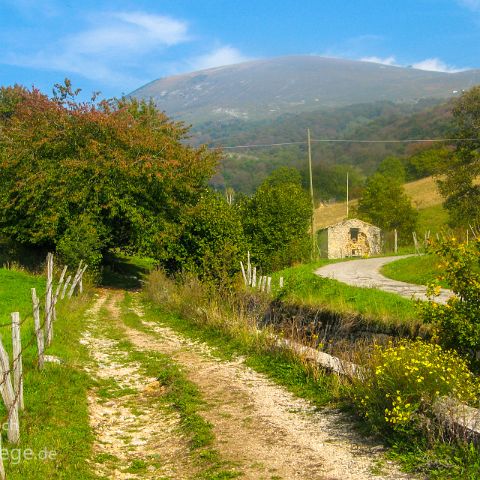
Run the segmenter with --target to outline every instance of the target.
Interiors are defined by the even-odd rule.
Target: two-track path
[[[295,397],[282,387],[246,366],[241,357],[232,362],[218,359],[207,345],[189,340],[162,323],[162,318],[146,318],[139,294],[135,295],[135,304],[130,304],[129,313],[137,315],[142,327],[133,328],[125,323],[121,307],[125,292],[100,289],[88,314],[87,328],[82,342],[90,349],[92,360],[89,370],[93,377],[116,383],[121,394],[105,401],[99,391],[92,391],[90,401],[90,417],[96,440],[94,467],[103,478],[122,479],[197,479],[197,467],[189,456],[188,442],[177,429],[179,418],[155,408],[148,396],[163,394],[155,379],[143,375],[139,364],[130,360],[123,350],[127,342],[135,350],[142,353],[159,352],[169,356],[198,388],[207,405],[200,414],[213,425],[216,449],[224,460],[235,466],[240,478],[256,480],[267,479],[343,480],[402,479],[411,477],[399,471],[396,465],[383,459],[383,449],[378,443],[357,433],[348,418],[337,410],[329,409],[319,410],[306,401]],[[134,462],[147,468],[133,472],[128,468]]]
[[[426,291],[426,286],[412,284],[388,278],[380,273],[381,267],[388,263],[390,263],[412,255],[374,258],[353,260],[345,262],[335,263],[327,265],[316,270],[315,273],[322,277],[334,279],[349,285],[367,288],[374,288],[399,295],[411,299],[427,300]],[[438,303],[444,304],[453,294],[450,290],[442,289],[439,296],[434,300]]]

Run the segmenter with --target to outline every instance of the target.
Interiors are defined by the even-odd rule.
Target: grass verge
[[[423,328],[417,314],[415,302],[390,293],[371,288],[363,288],[350,286],[335,280],[320,277],[314,274],[315,270],[325,264],[324,262],[317,262],[289,268],[275,273],[272,282],[277,286],[280,275],[284,277],[285,286],[283,290],[274,292],[277,297],[287,303],[317,307],[333,312],[339,316],[359,315],[369,324],[377,325],[381,331],[385,327],[389,330],[402,329],[417,332]]]
[[[47,363],[41,372],[36,368],[37,348],[33,340],[33,323],[31,319],[22,325],[22,336],[23,346],[27,348],[24,353],[24,386],[25,410],[20,414],[21,440],[18,446],[9,445],[5,438],[3,447],[7,449],[4,453],[6,473],[9,479],[33,480],[52,478],[88,480],[97,478],[92,472],[87,462],[90,457],[93,439],[88,418],[87,391],[92,385],[92,379],[81,369],[87,358],[87,351],[78,343],[83,327],[84,313],[89,303],[89,298],[87,294],[58,304],[53,343],[47,353],[55,355],[62,359],[62,364]],[[39,294],[43,294],[45,281],[42,277],[29,275],[23,272],[0,270],[0,304],[2,321],[9,318],[10,311],[21,311],[22,318],[26,318],[31,308],[30,297],[30,287],[36,287]],[[1,330],[8,351],[11,351],[9,340],[11,335],[7,327]],[[5,410],[2,405],[1,416],[5,416]]]
[[[381,270],[381,273],[387,277],[397,280],[420,285],[426,285],[436,279],[442,273],[439,264],[440,261],[438,257],[433,255],[424,255],[406,258],[384,265]],[[448,288],[448,285],[444,282],[439,282],[443,287]]]

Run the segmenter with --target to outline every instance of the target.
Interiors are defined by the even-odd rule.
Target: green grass
[[[368,323],[389,328],[406,328],[413,331],[417,331],[420,324],[414,302],[397,295],[371,288],[362,288],[350,286],[335,280],[320,277],[314,274],[314,270],[325,264],[325,261],[288,268],[274,274],[272,282],[277,286],[280,275],[284,277],[285,287],[281,292],[273,292],[276,296],[284,302],[309,306],[319,308],[342,315],[359,315]]]
[[[442,272],[438,265],[440,260],[435,255],[423,255],[403,259],[384,265],[381,270],[381,273],[387,277],[397,280],[420,285],[426,285],[436,279]],[[446,289],[449,286],[444,282],[440,282]]]
[[[429,232],[432,234],[439,233],[443,231],[448,228],[449,217],[448,213],[441,204],[432,206],[419,210],[419,214],[417,227],[417,231],[422,233]]]
[[[155,263],[153,259],[149,258],[109,253],[105,256],[101,282],[103,286],[122,289],[137,289],[142,286],[142,282],[150,270],[154,267]]]
[[[16,446],[9,445],[5,438],[3,446],[10,452],[9,459],[5,463],[8,479],[34,480],[51,478],[86,480],[98,478],[90,471],[87,461],[90,457],[93,439],[88,420],[87,390],[92,386],[92,381],[81,367],[88,357],[85,349],[78,341],[83,328],[83,314],[88,305],[88,297],[84,296],[59,304],[52,347],[46,353],[57,355],[64,361],[60,365],[47,363],[42,371],[38,371],[36,364],[37,352],[35,342],[28,346],[28,341],[33,339],[33,326],[31,320],[22,325],[22,337],[23,345],[26,349],[23,356],[24,364],[24,383],[25,409],[20,415],[21,438],[20,445]],[[36,287],[39,295],[43,294],[45,281],[42,277],[29,275],[23,272],[0,270],[0,304],[2,321],[8,320],[10,311],[15,310],[20,311],[23,319],[31,312],[30,287]],[[11,335],[8,328],[3,328],[2,334],[7,350],[11,351],[9,340]],[[38,458],[43,455],[51,455],[51,459]],[[5,409],[0,408],[1,415],[5,415]],[[25,459],[31,453],[35,458]]]

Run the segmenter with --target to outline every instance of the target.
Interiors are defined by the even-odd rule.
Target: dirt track
[[[242,361],[220,361],[212,355],[208,346],[190,341],[159,322],[145,320],[142,305],[138,299],[130,310],[142,320],[143,329],[130,328],[124,324],[119,306],[123,298],[123,292],[102,290],[90,311],[89,328],[82,341],[90,348],[93,360],[91,374],[97,377],[112,378],[123,388],[133,389],[134,393],[109,400],[106,405],[93,393],[90,402],[91,421],[97,438],[96,451],[110,454],[117,460],[96,465],[97,471],[106,477],[118,479],[137,478],[155,479],[160,478],[196,478],[195,466],[189,459],[185,440],[179,437],[174,425],[179,421],[174,416],[162,417],[161,411],[154,410],[145,399],[145,385],[155,385],[153,378],[143,378],[137,365],[122,358],[120,341],[107,338],[98,325],[99,313],[102,308],[108,312],[101,319],[108,322],[122,338],[128,339],[136,351],[147,352],[157,351],[168,355],[183,368],[189,379],[197,385],[207,405],[202,414],[213,426],[216,439],[215,444],[223,459],[234,464],[241,478],[256,480],[265,479],[306,479],[340,480],[395,479],[412,478],[399,472],[395,465],[382,459],[382,447],[356,433],[348,419],[340,412],[333,410],[317,410],[307,402],[297,398],[262,375],[245,366]],[[153,453],[166,464],[151,466],[145,473],[125,474],[131,459],[135,458],[149,463]],[[141,413],[135,411],[135,402],[141,402]],[[372,472],[381,463],[382,467],[377,475]]]

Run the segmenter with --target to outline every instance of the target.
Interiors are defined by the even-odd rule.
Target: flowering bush
[[[419,304],[420,312],[424,321],[433,325],[435,334],[441,344],[447,348],[454,348],[459,352],[469,356],[471,360],[478,359],[480,350],[480,239],[472,241],[468,244],[460,242],[454,237],[436,243],[430,247],[433,252],[441,258],[442,275],[438,280],[446,280],[456,296],[450,298],[445,306],[434,302],[434,297],[439,294],[440,289],[438,282],[430,285],[428,291],[431,301],[427,303],[423,302]]]
[[[403,432],[410,432],[418,428],[421,415],[429,417],[434,400],[445,395],[467,403],[475,402],[478,391],[478,383],[464,360],[454,352],[442,350],[440,346],[419,340],[413,341],[404,340],[395,345],[391,343],[387,346],[375,346],[361,379],[357,381],[354,387],[354,400],[359,412],[378,429],[388,429]]]

